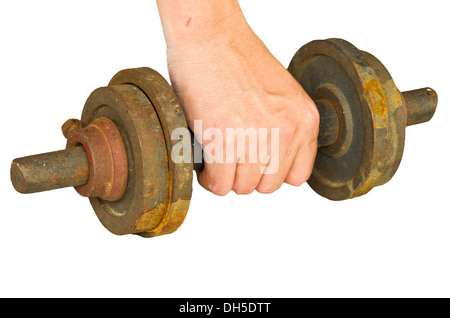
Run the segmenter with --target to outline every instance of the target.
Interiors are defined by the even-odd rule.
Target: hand
[[[168,65],[171,82],[183,106],[189,125],[204,148],[223,150],[224,162],[206,162],[204,170],[197,174],[199,183],[205,188],[218,195],[226,195],[231,189],[240,194],[248,194],[256,190],[262,193],[270,193],[279,189],[284,182],[297,186],[302,184],[310,177],[316,153],[319,118],[317,108],[299,84],[272,55],[248,25],[235,1],[216,2],[219,7],[201,5],[199,1],[188,1],[183,4],[193,2],[192,7],[185,8],[187,12],[179,33],[171,23],[164,23],[164,8],[160,8],[168,49]],[[247,140],[245,149],[238,149],[236,139],[219,140],[218,134],[214,140],[208,140],[203,134],[211,128],[216,128],[225,138],[228,128],[256,129],[267,128],[268,134],[268,158],[257,157],[256,162],[249,160],[256,145]],[[196,132],[193,125],[195,120],[201,120],[202,130]],[[273,147],[276,137],[271,128],[279,128],[278,143]],[[263,146],[264,138],[258,138],[256,146],[259,150]],[[232,160],[227,160],[227,154],[231,154]]]

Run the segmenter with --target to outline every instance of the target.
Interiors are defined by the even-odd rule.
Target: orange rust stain
[[[190,200],[179,200],[173,203],[172,204],[172,209],[170,217],[168,221],[164,226],[160,234],[168,234],[173,232],[179,228],[183,222],[185,218],[189,208],[190,202]]]
[[[387,108],[385,100],[384,100],[382,91],[378,81],[374,79],[364,83],[366,92],[368,92],[369,98],[372,106],[372,110],[376,115],[385,116],[386,116],[387,112]]]
[[[135,232],[143,232],[151,230],[156,226],[158,225],[161,219],[161,217],[165,209],[166,204],[164,203],[157,206],[150,210],[148,210],[141,214],[137,220],[134,229]]]
[[[152,237],[160,235],[169,234],[175,231],[180,227],[184,220],[188,211],[190,203],[190,200],[182,200],[180,199],[170,205],[170,210],[169,215],[162,219],[158,226],[150,230],[148,230],[144,233],[138,233],[145,237]]]

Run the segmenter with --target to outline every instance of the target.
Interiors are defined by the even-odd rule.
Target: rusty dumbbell
[[[11,167],[11,180],[16,190],[22,193],[31,193],[72,186],[83,196],[89,197],[92,206],[102,224],[111,232],[120,235],[133,233],[148,237],[171,233],[181,225],[188,211],[192,190],[193,170],[200,169],[203,164],[173,160],[173,150],[179,141],[172,138],[172,132],[178,128],[188,129],[185,117],[177,97],[171,87],[161,75],[149,68],[126,69],[115,75],[108,86],[96,89],[88,98],[80,120],[70,119],[61,127],[67,141],[65,150],[15,159]],[[309,42],[295,54],[288,69],[315,102],[320,112],[319,148],[312,174],[308,182],[317,193],[331,200],[344,200],[365,194],[373,188],[389,181],[397,170],[403,154],[406,126],[425,122],[431,119],[437,106],[437,95],[434,90],[427,88],[401,93],[397,88],[385,67],[373,56],[340,39],[331,39]],[[191,136],[187,142],[193,144],[195,139]]]

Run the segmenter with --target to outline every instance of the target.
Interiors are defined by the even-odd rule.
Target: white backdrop
[[[404,158],[397,173],[387,185],[374,189],[367,196],[343,202],[328,201],[314,193],[308,185],[297,188],[286,185],[274,194],[217,197],[202,189],[195,181],[191,207],[183,226],[173,234],[147,240],[138,236],[115,236],[102,227],[87,201],[70,188],[46,193],[21,195],[15,192],[9,181],[10,161],[16,157],[61,149],[66,145],[59,126],[68,118],[79,117],[86,99],[94,88],[106,85],[116,72],[125,68],[144,66],[152,67],[168,78],[165,61],[165,45],[155,1],[41,1],[3,1],[0,5],[0,91],[2,110],[0,130],[2,141],[0,168],[0,296],[53,297],[413,297],[450,296],[450,210],[448,206],[449,178],[449,79],[449,9],[446,1],[318,1],[242,0],[241,5],[250,24],[272,52],[286,67],[298,48],[311,40],[339,37],[376,56],[386,65],[401,91],[430,86],[439,93],[439,106],[432,122],[408,128]]]

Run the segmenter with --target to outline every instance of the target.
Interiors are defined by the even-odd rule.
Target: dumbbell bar
[[[146,237],[170,233],[180,226],[188,210],[192,189],[192,169],[202,169],[202,163],[175,163],[170,159],[176,142],[171,140],[172,130],[178,128],[187,128],[185,117],[179,102],[171,87],[160,74],[148,68],[122,70],[112,80],[108,86],[95,90],[87,101],[80,121],[72,119],[63,124],[62,131],[67,140],[66,150],[15,159],[11,167],[11,180],[16,190],[22,193],[31,193],[72,186],[82,195],[88,197],[101,222],[107,229],[116,234],[136,233]],[[390,180],[398,168],[403,151],[406,126],[425,122],[431,119],[437,106],[437,95],[431,87],[400,93],[385,67],[373,56],[340,39],[310,42],[296,53],[288,69],[315,102],[320,114],[319,147],[312,175],[308,183],[319,194],[332,200],[342,200],[359,196]]]
[[[78,187],[88,183],[90,175],[90,167],[86,147],[90,147],[88,142],[86,145],[70,146],[64,150],[46,153],[15,159],[12,164],[11,176],[15,189],[22,194],[34,193],[69,187]],[[407,126],[429,121],[433,115],[437,96],[431,88],[424,88],[402,93],[407,111]],[[316,106],[319,107],[321,120],[318,141],[319,148],[330,146],[338,140],[339,134],[339,118],[333,106],[322,102]],[[67,137],[68,125],[81,128],[81,122],[75,119],[70,119],[62,127],[63,134]],[[199,162],[193,161],[195,171],[203,170],[203,152]],[[190,130],[191,145],[193,154],[195,146],[200,146]],[[98,172],[97,176],[105,173],[105,163],[109,160],[107,158],[100,161],[103,168]],[[122,176],[126,170],[126,160],[117,159],[113,161],[124,165]],[[101,193],[87,193],[82,195],[87,197],[94,196],[102,197]],[[109,201],[119,200],[122,194],[121,190],[116,197],[109,198]],[[103,154],[119,152],[109,149],[98,152]],[[109,169],[115,173],[117,179],[117,169]],[[107,180],[101,181],[97,184],[106,184]],[[94,154],[90,156],[97,158]]]

